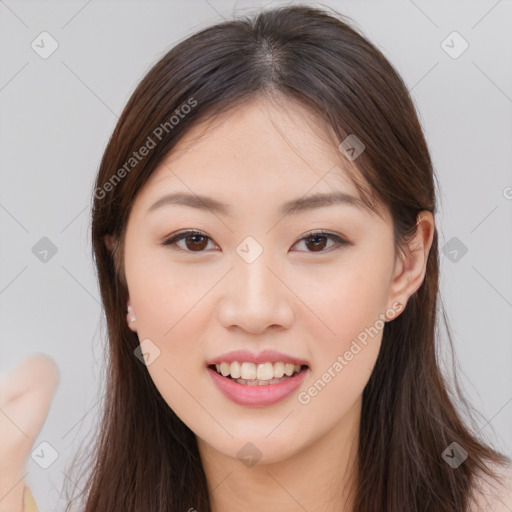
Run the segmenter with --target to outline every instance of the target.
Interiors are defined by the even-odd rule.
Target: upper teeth
[[[241,363],[236,361],[231,363],[225,362],[216,365],[217,372],[219,372],[224,376],[232,375],[230,376],[235,379],[240,378],[250,380],[271,380],[275,378],[280,378],[285,375],[290,376],[295,372],[300,372],[301,365],[290,363],[279,362],[273,363],[268,362],[256,364],[251,362],[243,362]]]

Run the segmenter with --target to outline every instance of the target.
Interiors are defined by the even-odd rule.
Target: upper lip
[[[299,358],[273,350],[265,350],[256,354],[246,350],[238,350],[234,351],[231,351],[211,359],[206,362],[207,366],[226,362],[230,363],[235,361],[242,362],[251,362],[256,364],[268,362],[274,363],[279,362],[290,363],[309,366],[308,362]]]

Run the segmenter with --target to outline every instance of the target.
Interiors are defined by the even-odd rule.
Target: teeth
[[[284,376],[285,370],[285,364],[282,362],[276,362],[274,365],[274,377],[276,378],[280,378]]]
[[[269,383],[260,381],[270,381],[273,379],[279,379],[286,375],[289,377],[300,371],[302,365],[295,365],[292,363],[277,362],[273,363],[268,362],[256,364],[251,362],[235,362],[230,363],[224,362],[215,365],[217,372],[226,377],[230,374],[233,379],[242,379],[250,381],[259,381],[261,382],[247,385],[265,385]]]
[[[224,362],[222,364],[221,362],[220,368],[221,374],[224,376],[228,376],[230,372],[230,366],[228,363]]]
[[[240,378],[241,376],[241,364],[238,362],[232,362],[230,366],[230,374],[232,378]]]
[[[258,364],[257,369],[257,377],[256,375],[257,380],[269,380],[273,378],[274,376],[274,369],[272,363],[268,362],[264,363],[262,363]]]
[[[254,363],[247,362],[243,362],[241,365],[241,378],[247,380],[252,380],[256,379],[257,375],[257,371],[256,366]]]
[[[287,376],[291,376],[294,372],[294,364],[288,363],[285,366],[285,373]]]

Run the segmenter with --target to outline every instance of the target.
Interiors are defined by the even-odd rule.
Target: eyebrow
[[[366,206],[362,200],[358,198],[340,191],[329,193],[320,193],[292,200],[285,203],[280,207],[279,212],[282,216],[291,215],[295,215],[316,209],[336,205],[345,205],[365,210]],[[202,210],[209,210],[213,212],[232,217],[233,215],[233,210],[232,206],[208,196],[178,192],[165,195],[159,199],[148,209],[147,214],[163,206],[185,206]]]

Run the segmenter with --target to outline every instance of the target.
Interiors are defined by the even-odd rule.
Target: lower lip
[[[222,376],[212,369],[207,367],[210,376],[214,383],[224,396],[236,403],[245,406],[260,407],[272,405],[281,402],[291,395],[302,383],[309,368],[277,384],[259,385],[250,386],[238,383],[231,379]]]

